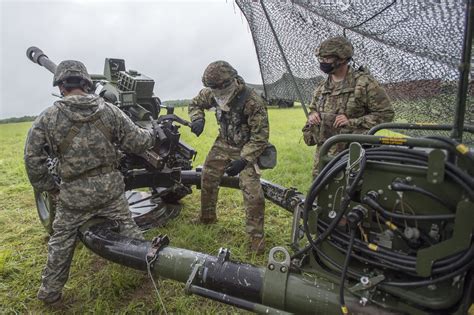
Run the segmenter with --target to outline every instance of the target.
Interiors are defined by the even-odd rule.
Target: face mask
[[[233,97],[235,92],[237,88],[237,85],[234,80],[230,85],[223,89],[212,89],[212,92],[215,100],[222,110],[227,111],[231,110],[228,106],[228,104]]]
[[[320,62],[320,68],[324,73],[329,74],[333,72],[336,69],[335,64],[336,63],[328,63]]]

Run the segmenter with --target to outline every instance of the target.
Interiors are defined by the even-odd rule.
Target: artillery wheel
[[[125,194],[130,206],[129,207],[132,214],[132,217],[140,228],[144,230],[154,227],[160,227],[165,225],[170,220],[178,216],[182,207],[182,206],[176,202],[184,196],[170,196],[169,203],[165,202],[162,198],[150,199],[152,193],[132,190],[125,193]],[[52,236],[53,230],[52,226],[56,211],[56,203],[50,195],[46,192],[39,193],[37,190],[34,193],[37,210],[40,221],[48,233]]]
[[[39,192],[35,190],[34,193],[37,210],[40,221],[46,230],[50,235],[53,233],[52,225],[54,220],[56,209],[56,203],[53,199],[48,192]]]

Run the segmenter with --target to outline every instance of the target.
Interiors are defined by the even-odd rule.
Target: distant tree
[[[36,118],[36,116],[23,116],[21,117],[14,117],[0,120],[0,124],[16,123],[23,122],[34,121]]]
[[[162,103],[164,106],[179,107],[188,106],[191,101],[190,99],[179,99],[177,100],[167,100],[162,102]]]

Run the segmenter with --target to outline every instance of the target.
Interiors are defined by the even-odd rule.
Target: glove
[[[200,118],[193,121],[192,120],[191,126],[191,130],[195,135],[199,137],[200,135],[203,131],[205,122],[204,119]]]
[[[225,170],[226,173],[230,176],[235,176],[241,172],[246,166],[248,163],[245,159],[241,159],[239,160],[235,160],[231,161],[229,165]]]

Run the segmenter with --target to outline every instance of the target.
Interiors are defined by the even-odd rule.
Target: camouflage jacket
[[[388,96],[385,91],[375,79],[366,71],[362,69],[355,70],[354,68],[350,67],[344,80],[336,83],[332,82],[329,78],[320,83],[315,90],[311,103],[309,107],[311,112],[319,112],[321,120],[316,136],[318,144],[321,144],[331,136],[342,133],[366,133],[369,129],[378,124],[392,121],[394,116],[394,112]],[[335,128],[333,125],[335,118],[338,114],[345,114],[349,121],[349,124],[341,128]]]
[[[58,188],[47,166],[48,157],[57,157],[59,161],[58,166],[58,173],[61,178],[59,199],[69,208],[88,208],[102,205],[115,198],[124,191],[123,177],[117,168],[121,154],[118,149],[126,152],[140,153],[154,145],[154,138],[151,132],[138,127],[119,109],[115,106],[107,103],[101,98],[93,95],[71,95],[56,102],[37,117],[28,133],[24,153],[24,157],[27,174],[33,187],[39,191],[51,191]],[[95,173],[101,173],[100,176],[87,176]]]
[[[248,161],[252,163],[256,161],[268,144],[269,132],[269,127],[267,111],[265,103],[263,99],[257,95],[253,89],[249,89],[245,101],[240,107],[239,100],[243,95],[246,88],[245,83],[241,83],[235,96],[229,104],[230,111],[226,112],[222,111],[214,99],[210,88],[206,88],[202,89],[189,105],[188,110],[190,118],[193,121],[200,118],[205,119],[204,110],[208,110],[214,108],[216,111],[216,116],[219,126],[219,134],[218,139],[223,141],[231,146],[241,148],[240,156]]]

